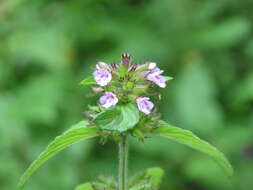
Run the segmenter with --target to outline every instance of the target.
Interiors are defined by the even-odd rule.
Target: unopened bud
[[[151,70],[157,67],[155,66],[158,65],[154,62],[149,62],[148,65],[148,69]]]
[[[129,64],[131,55],[128,53],[123,53],[122,56],[122,63],[126,65],[128,65]]]
[[[96,69],[105,69],[110,70],[110,69],[109,65],[104,62],[100,61],[98,61],[96,65]]]
[[[104,91],[103,88],[99,87],[92,87],[92,90],[95,92],[103,92]]]
[[[119,66],[115,63],[113,63],[109,66],[111,66],[112,70],[116,70],[118,67]]]
[[[130,66],[129,70],[130,72],[134,72],[136,70],[137,66],[138,65],[134,64]]]

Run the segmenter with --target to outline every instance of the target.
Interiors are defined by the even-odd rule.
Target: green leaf
[[[93,188],[91,183],[86,183],[81,185],[80,185],[74,190],[94,190],[94,188]]]
[[[164,77],[166,81],[172,80],[173,78],[174,77],[166,76],[162,76]]]
[[[91,182],[93,183],[88,183],[82,184],[78,186],[77,187],[75,190],[116,190],[116,188],[106,184],[98,182]]]
[[[133,190],[142,188],[147,189],[151,188],[152,190],[154,189],[158,189],[159,186],[161,182],[164,172],[161,168],[157,167],[153,167],[155,168],[150,168],[142,172],[141,172],[135,176],[132,177],[129,181],[130,190]]]
[[[201,152],[205,153],[213,158],[224,170],[227,174],[227,175],[232,176],[233,172],[233,169],[231,165],[224,155],[213,146],[211,145],[207,142],[202,140],[195,135],[190,131],[186,130],[176,127],[170,125],[162,121],[162,122],[161,126],[153,130],[152,133],[159,136],[168,138],[179,143],[184,144],[192,148]]]
[[[90,76],[86,78],[79,83],[82,87],[83,86],[96,85],[97,84],[93,77],[94,76]]]
[[[33,173],[35,171],[46,161],[57,153],[71,145],[80,141],[86,139],[97,136],[99,135],[97,134],[98,128],[96,127],[87,127],[87,122],[83,121],[81,121],[75,125],[70,128],[70,129],[60,136],[56,137],[53,142],[51,142],[48,146],[37,158],[25,172],[21,178],[18,187],[19,190],[23,189],[25,184]]]
[[[120,105],[115,107],[115,108],[108,110],[105,111],[97,115],[97,116],[93,121],[95,125],[105,130],[114,130],[118,131],[123,132],[134,127],[139,121],[140,115],[139,117],[139,112],[137,108],[134,104],[127,104],[125,105]]]

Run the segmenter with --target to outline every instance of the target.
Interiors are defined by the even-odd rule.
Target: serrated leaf
[[[25,172],[21,178],[19,183],[18,185],[18,189],[21,190],[23,189],[25,184],[28,180],[34,171],[35,171],[45,162],[50,158],[62,150],[73,144],[78,142],[82,140],[97,136],[98,128],[96,127],[87,127],[87,122],[83,121],[80,122],[73,126],[63,134],[60,136],[56,137],[54,141],[49,144],[48,146],[37,158],[30,166]]]
[[[140,188],[147,188],[158,189],[159,186],[161,182],[164,172],[161,168],[157,167],[153,167],[155,168],[150,168],[146,170],[141,172],[134,176],[129,180],[129,186],[131,187],[130,190],[132,190]]]
[[[93,77],[91,76],[90,76],[86,78],[79,83],[79,85],[83,86],[96,85],[97,84]]]
[[[162,121],[161,120],[162,125],[152,131],[153,134],[159,136],[168,138],[179,143],[184,144],[192,148],[201,152],[205,153],[214,159],[224,170],[227,174],[228,176],[232,176],[233,172],[233,169],[231,165],[224,155],[218,150],[207,142],[199,138],[190,131],[186,130],[176,127],[170,125]]]
[[[115,108],[108,110],[105,111],[97,115],[97,117],[93,120],[94,124],[102,129],[107,130],[115,130],[121,132],[123,132],[134,127],[139,121],[139,112],[137,108],[134,104],[128,104],[124,105],[120,105],[115,107]]]

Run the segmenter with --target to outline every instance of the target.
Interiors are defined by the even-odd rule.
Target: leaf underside
[[[121,132],[127,131],[129,129],[133,128],[139,121],[140,116],[139,115],[139,111],[135,105],[133,104],[128,104],[124,105],[121,105],[117,106],[114,108],[101,113],[93,120],[94,124],[102,129],[107,130],[113,130]]]
[[[217,162],[219,166],[224,169],[224,170],[228,176],[232,176],[233,174],[233,169],[231,165],[223,153],[222,153],[213,146],[211,145],[207,142],[199,138],[190,131],[186,130],[176,127],[170,125],[162,121],[161,120],[162,125],[152,131],[152,134],[167,138],[190,147],[201,152],[205,153],[211,157]]]
[[[98,136],[97,132],[99,128],[95,127],[87,127],[87,122],[83,121],[81,121],[75,125],[70,128],[70,129],[60,136],[56,137],[53,142],[51,142],[48,146],[37,158],[30,166],[25,172],[21,178],[19,183],[18,185],[18,189],[21,190],[23,189],[25,184],[33,173],[36,170],[45,162],[50,158],[62,150],[69,146],[82,140]]]

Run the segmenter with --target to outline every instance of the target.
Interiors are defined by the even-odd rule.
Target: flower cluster
[[[151,113],[151,112],[154,107],[154,103],[150,100],[150,96],[153,94],[151,89],[154,89],[155,85],[161,88],[166,88],[166,78],[162,74],[164,71],[158,68],[156,62],[147,62],[141,65],[133,64],[131,63],[130,54],[128,53],[123,53],[121,63],[117,64],[116,63],[108,64],[104,62],[97,62],[95,70],[93,73],[93,77],[96,83],[100,87],[94,87],[93,90],[102,94],[99,100],[99,104],[106,109],[114,106],[118,103],[124,103],[135,102],[139,110],[140,111],[147,115]]]

